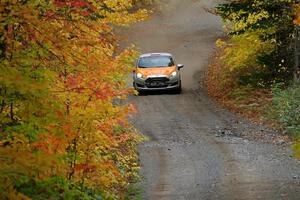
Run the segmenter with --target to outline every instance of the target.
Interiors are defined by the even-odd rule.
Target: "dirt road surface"
[[[222,35],[222,24],[220,19],[204,11],[203,8],[215,6],[217,2],[212,0],[166,0],[161,6],[162,11],[157,14],[149,21],[136,24],[128,30],[126,34],[131,39],[127,42],[134,42],[143,53],[152,52],[170,52],[175,56],[177,63],[182,63],[186,65],[182,72],[183,86],[183,93],[179,95],[159,93],[129,98],[138,106],[139,112],[132,120],[135,125],[143,134],[151,139],[139,146],[139,150],[142,167],[141,174],[143,178],[141,185],[143,192],[143,199],[155,200],[166,199],[183,200],[218,199],[231,200],[250,199],[300,199],[300,163],[292,158],[289,149],[274,145],[245,139],[234,136],[240,133],[249,134],[259,131],[264,132],[264,128],[241,119],[216,106],[207,96],[199,82],[214,50],[214,43],[217,37]]]

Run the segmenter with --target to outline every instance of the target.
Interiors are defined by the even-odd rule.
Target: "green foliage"
[[[272,109],[271,108],[272,113],[271,113],[274,118],[279,121],[282,126],[282,128],[286,130],[296,138],[298,142],[294,145],[295,156],[300,159],[300,83],[296,83],[298,84],[293,85],[286,89],[282,89],[279,87],[275,87],[273,90],[274,95]]]
[[[217,8],[219,14],[227,24],[225,28],[230,38],[225,47],[225,53],[222,59],[224,64],[228,66],[231,71],[235,70],[240,77],[236,80],[243,85],[249,85],[257,87],[269,87],[278,82],[289,82],[292,76],[293,60],[293,24],[292,1],[288,0],[277,0],[273,1],[261,0],[246,0],[242,1],[234,1],[230,3],[220,4]]]
[[[294,146],[295,156],[298,158],[300,158],[300,141],[298,141],[298,143]]]
[[[259,29],[263,30],[268,29],[271,27],[278,27],[279,24],[284,25],[289,25],[293,18],[293,13],[290,12],[293,1],[289,0],[275,0],[271,1],[267,0],[243,0],[239,1],[233,1],[229,3],[220,4],[217,8],[218,12],[225,22],[229,23],[227,27],[231,34],[240,34],[246,31]]]
[[[18,191],[35,200],[52,199],[64,199],[68,200],[77,199],[87,200],[98,199],[102,199],[100,194],[95,194],[92,190],[88,191],[89,190],[82,191],[80,187],[75,185],[70,185],[69,181],[65,180],[61,177],[53,177],[49,179],[44,181],[40,181],[32,180],[23,181],[23,183],[18,183],[17,182],[16,187]]]
[[[273,117],[278,120],[281,124],[283,128],[287,130],[295,136],[300,138],[300,84],[298,83],[284,90],[280,89],[279,87],[275,87],[273,91],[274,95],[273,100],[273,110],[272,108]]]
[[[128,194],[125,198],[125,200],[143,200],[142,195],[142,189],[139,187],[141,186],[137,186],[133,185],[129,188],[128,193]]]
[[[239,35],[233,35],[228,42],[223,44],[225,46],[224,53],[221,59],[225,65],[227,65],[230,71],[247,69],[252,68],[254,69],[257,68],[258,64],[256,59],[254,59],[257,55],[262,53],[271,52],[275,45],[270,41],[264,41],[259,37],[263,34],[262,31],[257,30],[255,31],[249,32]]]

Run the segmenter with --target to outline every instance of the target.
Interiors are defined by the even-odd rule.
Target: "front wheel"
[[[136,84],[137,83],[133,82],[133,87],[136,91],[137,89]]]
[[[181,81],[179,86],[175,91],[176,94],[181,94],[182,90],[182,86]]]

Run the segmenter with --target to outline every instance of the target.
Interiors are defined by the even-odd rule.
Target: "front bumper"
[[[146,79],[134,79],[134,83],[133,84],[134,88],[138,91],[150,91],[169,90],[175,90],[180,88],[181,86],[180,78],[176,78],[170,79],[167,77],[163,76],[161,77],[150,77]]]
[[[141,87],[136,87],[134,88],[138,91],[154,91],[169,90],[175,90],[180,88],[180,85],[178,84],[174,86],[160,87],[155,88]]]

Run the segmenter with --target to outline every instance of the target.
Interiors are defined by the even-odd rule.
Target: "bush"
[[[259,57],[265,54],[271,54],[275,46],[271,41],[265,41],[260,38],[265,33],[261,30],[254,31],[250,31],[240,35],[235,35],[225,42],[226,41],[218,40],[217,45],[223,48],[223,54],[221,57],[221,64],[226,66],[227,70],[230,74],[235,74],[235,81],[238,85],[258,87],[260,88],[266,86],[268,82],[272,82],[272,80],[276,78],[272,76],[277,69],[274,68],[268,69],[265,64],[260,62]]]
[[[24,181],[24,183],[19,184],[15,184],[17,185],[16,189],[23,194],[32,199],[38,200],[47,199],[77,199],[88,200],[100,198],[101,200],[102,198],[99,194],[90,192],[86,190],[81,188],[80,186],[72,185],[66,180],[61,177],[52,177],[47,180],[41,181],[37,181],[32,179]]]
[[[300,137],[300,84],[298,83],[284,90],[280,89],[279,87],[275,87],[273,90],[274,97],[273,98],[273,108],[274,118],[278,120],[281,123],[282,127],[288,131],[296,137]]]

